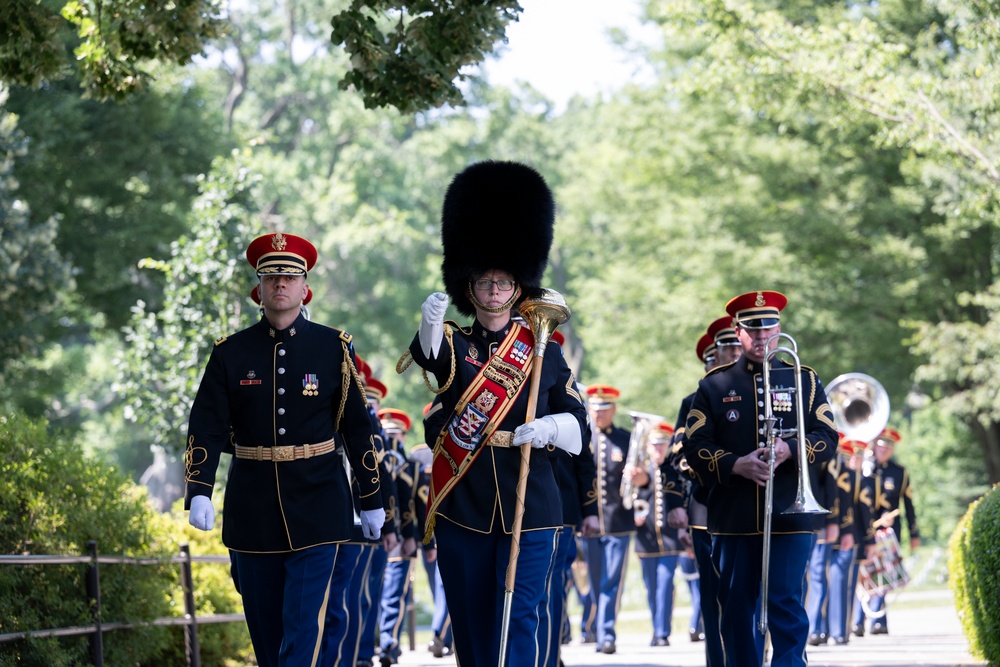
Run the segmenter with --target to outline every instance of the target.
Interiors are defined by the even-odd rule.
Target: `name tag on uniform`
[[[261,380],[241,380],[240,383],[241,386],[254,385],[259,385],[261,384]]]

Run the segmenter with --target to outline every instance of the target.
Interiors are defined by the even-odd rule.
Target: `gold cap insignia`
[[[758,291],[756,295],[755,306],[758,307],[766,306],[766,302],[761,291]]]
[[[287,244],[287,239],[282,233],[278,232],[272,238],[271,244],[273,249],[277,251],[282,251],[286,248]]]

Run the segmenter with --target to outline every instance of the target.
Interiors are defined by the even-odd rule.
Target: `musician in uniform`
[[[667,496],[683,497],[682,485],[660,473],[670,449],[674,427],[668,423],[660,422],[652,427],[646,439],[647,458],[644,465],[637,468],[627,467],[624,473],[639,490],[633,505],[634,520],[637,527],[636,540],[636,551],[642,571],[653,628],[653,635],[649,646],[669,646],[672,620],[674,593],[674,576],[680,555],[684,549],[678,534],[678,529],[667,525]]]
[[[686,436],[686,419],[696,392],[693,392],[683,399],[674,433],[671,456],[668,460],[669,467],[665,472],[687,480],[683,505],[679,505],[669,496],[668,524],[679,529],[689,529],[699,580],[699,607],[702,618],[702,631],[696,631],[693,627],[690,634],[692,641],[706,640],[706,667],[721,667],[724,663],[717,602],[718,576],[712,563],[711,538],[707,528],[707,513],[708,485],[688,463],[684,451]],[[696,355],[703,362],[705,371],[735,362],[742,355],[743,349],[734,329],[731,316],[723,316],[713,321],[696,344]]]
[[[844,437],[839,444],[836,506],[839,519],[839,538],[834,547],[829,570],[829,586],[827,616],[829,635],[837,646],[848,644],[848,619],[850,615],[851,604],[854,599],[859,560],[869,556],[874,545],[874,531],[872,517],[872,509],[874,501],[874,483],[872,478],[862,475],[862,464],[866,443]]]
[[[443,276],[447,295],[435,292],[423,302],[421,323],[408,351],[417,365],[435,378],[442,408],[424,422],[435,442],[427,530],[437,538],[440,570],[453,626],[457,659],[463,665],[487,665],[499,663],[503,621],[509,620],[507,664],[535,666],[548,637],[539,635],[537,612],[553,562],[556,533],[563,523],[563,509],[547,448],[548,444],[578,454],[588,432],[585,408],[570,370],[555,343],[548,339],[540,359],[532,354],[536,332],[511,319],[511,311],[525,300],[543,297],[541,282],[552,241],[555,205],[547,184],[534,168],[515,162],[488,161],[471,164],[450,182],[442,208]],[[530,443],[514,589],[510,598],[505,594],[522,462],[521,445]],[[449,297],[461,314],[476,317],[469,327],[443,321]],[[527,423],[529,397],[536,399],[534,419]],[[396,369],[405,370],[404,358]]]
[[[895,446],[901,441],[901,435],[897,430],[886,427],[875,440],[873,449],[875,458],[874,477],[876,490],[875,497],[875,521],[877,526],[891,529],[897,538],[901,538],[902,520],[899,516],[901,512],[905,515],[911,552],[915,551],[920,545],[920,536],[908,471],[892,458]],[[873,596],[870,604],[872,612],[882,616],[872,619],[870,631],[873,635],[888,634],[887,615],[885,611],[885,596]],[[865,612],[858,603],[854,618],[853,632],[858,636],[863,636],[864,630]]]
[[[810,626],[809,645],[814,646],[826,644],[829,638],[828,620],[826,612],[828,591],[828,572],[834,546],[839,540],[839,526],[840,520],[837,487],[837,477],[839,473],[840,457],[835,456],[820,467],[809,467],[810,483],[816,500],[822,507],[829,508],[828,512],[814,515],[814,538],[807,570],[808,586],[806,597],[806,608]]]
[[[360,482],[360,519],[368,539],[378,539],[385,518],[372,429],[357,375],[351,335],[307,320],[301,306],[308,293],[307,274],[317,259],[316,248],[303,237],[279,233],[260,236],[247,247],[246,256],[259,279],[263,315],[257,324],[216,341],[191,409],[186,454],[186,506],[192,526],[209,531],[215,523],[212,497],[221,453],[229,446],[233,452],[225,494],[222,537],[231,554],[234,583],[242,596],[247,623],[259,665],[317,665],[321,655],[324,626],[322,607],[328,595],[339,544],[350,538],[354,513],[350,485],[334,436],[338,434]]]
[[[788,300],[778,292],[758,290],[732,298],[726,306],[744,350],[738,362],[711,370],[700,382],[687,418],[684,450],[688,462],[709,485],[708,527],[713,537],[712,561],[720,576],[718,595],[725,664],[729,667],[763,663],[763,641],[754,621],[762,584],[765,513],[772,513],[769,555],[767,608],[774,667],[804,664],[809,621],[802,604],[804,575],[812,540],[812,520],[810,515],[781,513],[796,500],[800,477],[797,466],[820,465],[835,454],[838,439],[831,410],[821,382],[813,370],[802,366],[799,381],[803,396],[795,397],[795,367],[777,358],[770,361],[772,395],[765,398],[762,369],[769,353],[768,340],[780,332],[780,313]],[[769,482],[769,445],[763,418],[768,399],[780,421],[773,436],[774,472]],[[801,400],[806,424],[797,424],[795,402]],[[772,484],[773,505],[766,506],[767,485]],[[799,462],[800,436],[807,459]]]
[[[625,507],[622,500],[621,488],[631,432],[613,424],[620,390],[604,383],[587,386],[587,403],[593,428],[593,451],[596,463],[599,531],[597,535],[581,539],[586,557],[590,587],[589,599],[594,615],[594,628],[597,642],[596,651],[613,655],[616,651],[616,634],[615,625],[624,584],[629,549],[636,527],[632,510]]]

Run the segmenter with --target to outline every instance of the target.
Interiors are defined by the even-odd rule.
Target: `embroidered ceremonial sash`
[[[463,393],[456,406],[453,414],[435,443],[426,519],[425,544],[433,533],[436,511],[441,502],[460,480],[483,448],[484,444],[507,415],[526,383],[532,362],[534,338],[529,328],[514,324],[500,345]]]

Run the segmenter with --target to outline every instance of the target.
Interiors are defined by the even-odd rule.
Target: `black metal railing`
[[[192,562],[211,563],[230,563],[228,555],[213,555],[191,556],[188,544],[181,545],[179,555],[168,558],[141,558],[99,555],[96,541],[88,541],[87,546],[88,556],[42,555],[0,555],[0,564],[27,565],[87,564],[86,583],[86,594],[92,610],[93,623],[83,626],[25,631],[0,634],[0,644],[30,638],[42,638],[90,635],[91,663],[96,667],[104,667],[103,634],[109,631],[148,626],[183,626],[187,664],[193,667],[200,667],[200,656],[197,630],[198,624],[245,622],[244,614],[220,614],[197,616],[195,611],[191,566]],[[140,623],[122,622],[105,622],[102,618],[101,607],[100,564],[162,565],[166,562],[180,565],[184,605],[184,616],[166,617]]]

